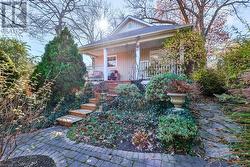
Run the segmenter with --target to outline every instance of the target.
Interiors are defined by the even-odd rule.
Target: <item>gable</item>
[[[130,31],[146,27],[146,26],[140,23],[136,22],[132,20],[129,21],[122,27],[117,31],[115,32],[117,33],[121,33]]]
[[[152,26],[152,25],[142,20],[134,18],[135,17],[129,16],[121,22],[113,32],[112,34],[115,34],[127,32],[143,28]]]

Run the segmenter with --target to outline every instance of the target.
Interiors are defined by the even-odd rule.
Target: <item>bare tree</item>
[[[108,34],[114,28],[112,27],[116,22],[114,21],[118,19],[115,18],[115,11],[111,8],[111,4],[110,4],[103,0],[89,0],[85,2],[85,3],[89,5],[82,5],[76,9],[70,17],[66,17],[72,22],[71,26],[76,38],[80,41],[83,39],[89,43],[94,41],[100,39],[102,35]],[[99,22],[103,20],[101,19],[105,19],[108,22],[110,23],[107,32],[103,32],[97,24]]]
[[[104,0],[54,0],[56,1],[48,0],[34,0],[30,1],[30,5],[31,9],[30,18],[31,21],[30,26],[30,32],[32,35],[43,34],[59,34],[64,27],[67,26],[76,39],[81,43],[86,43],[92,42],[100,38],[101,31],[96,27],[96,22],[102,18],[106,18],[109,22],[114,23],[115,18],[114,17],[114,11],[111,7],[111,5]]]
[[[193,24],[195,27],[205,39],[213,38],[214,39],[217,34],[217,38],[225,38],[228,34],[225,32],[223,30],[226,18],[229,14],[233,14],[239,17],[238,12],[239,7],[248,7],[250,3],[250,0],[159,0],[155,1],[147,0],[127,0],[127,3],[133,13],[143,19],[147,19],[154,23],[182,24]]]
[[[55,33],[58,35],[62,30],[65,26],[69,26],[68,20],[67,19],[71,14],[77,8],[80,1],[81,0],[54,0],[56,1],[50,0],[30,0],[30,9],[29,14],[30,24],[29,26],[33,29],[31,29],[33,33],[38,33],[36,32],[43,33]]]

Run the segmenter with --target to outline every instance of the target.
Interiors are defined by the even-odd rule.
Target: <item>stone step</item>
[[[97,98],[90,98],[89,101],[89,103],[97,104],[98,102]]]
[[[87,104],[82,104],[80,108],[82,109],[94,111],[96,108],[96,104],[90,103],[85,103]]]
[[[76,116],[84,118],[89,114],[93,112],[92,110],[78,109],[77,110],[73,110],[69,111],[70,114]]]
[[[61,125],[68,127],[70,127],[75,123],[82,120],[83,118],[77,116],[71,115],[67,115],[60,117],[55,120]]]

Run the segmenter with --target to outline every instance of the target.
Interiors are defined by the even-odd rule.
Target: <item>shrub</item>
[[[52,90],[53,94],[52,95],[54,102],[58,102],[62,98],[69,95],[70,96],[72,95],[84,85],[84,81],[83,77],[86,71],[85,65],[83,62],[82,56],[78,52],[77,46],[74,42],[73,38],[66,27],[59,36],[57,36],[51,41],[47,44],[45,48],[45,52],[42,58],[42,60],[37,66],[32,76],[32,80],[37,83],[37,89],[47,80],[54,80],[55,84]]]
[[[186,77],[182,75],[178,75],[170,73],[165,73],[167,74],[162,74],[154,76],[150,81],[146,88],[146,99],[152,102],[169,101],[169,97],[166,92],[168,92],[169,88],[168,83],[174,80],[181,80],[185,81],[190,82]]]
[[[20,76],[16,69],[14,64],[7,54],[4,52],[0,50],[0,67],[1,71],[0,76],[0,81],[3,81],[4,79],[5,84],[2,84],[0,87],[1,91],[2,89],[1,93],[4,93],[10,88],[14,85],[15,82]],[[2,94],[0,95],[1,96]]]
[[[132,97],[138,98],[136,97],[141,97],[141,95],[140,91],[137,87],[136,85],[132,84],[120,84],[116,87],[115,92],[119,95],[117,96],[126,97],[130,97],[134,98]]]
[[[175,35],[171,37],[166,39],[163,44],[167,54],[163,54],[163,59],[159,62],[165,64],[169,62],[169,57],[174,60],[179,61],[181,56],[180,54],[182,51],[185,56],[183,60],[182,68],[184,73],[185,74],[189,76],[194,70],[204,67],[206,63],[206,53],[204,37],[199,33],[195,31],[189,30],[185,31],[178,31]],[[167,59],[167,61],[164,61],[164,59]],[[181,47],[181,51],[180,53],[180,49]]]
[[[32,63],[28,61],[28,48],[24,42],[16,40],[17,39],[1,38],[0,39],[0,51],[2,51],[9,56],[10,60],[12,61],[15,68],[19,74],[21,76],[25,76],[29,75],[32,71],[31,69]]]
[[[130,110],[141,109],[144,105],[144,98],[142,94],[141,94],[139,89],[138,89],[136,85],[132,84],[121,84],[116,87],[115,91],[118,95],[118,96],[115,100],[115,102],[118,108],[122,110]]]
[[[192,140],[196,137],[198,129],[197,128],[194,121],[190,120],[178,115],[172,114],[171,114],[167,116],[161,116],[159,119],[159,123],[158,132],[157,136],[164,145],[168,147],[172,147],[175,151],[180,151],[189,152],[191,148],[192,142]]]
[[[187,109],[180,109],[170,108],[166,110],[165,110],[164,114],[167,115],[177,115],[185,118],[186,119],[194,120],[192,115],[190,111]]]
[[[84,98],[89,98],[93,97],[93,84],[90,82],[86,82],[84,86],[84,88],[83,88],[79,91],[75,93],[75,95],[77,99],[82,99],[82,98],[86,99]]]
[[[16,136],[20,133],[25,132],[29,132],[36,129],[36,125],[40,122],[42,122],[47,119],[43,114],[46,108],[49,98],[51,94],[51,89],[52,83],[50,82],[46,83],[35,92],[34,91],[31,95],[27,95],[25,91],[25,85],[29,82],[22,78],[14,80],[11,86],[11,89],[6,89],[9,85],[9,76],[12,77],[12,72],[10,71],[6,72],[6,69],[1,63],[0,68],[0,113],[0,159],[4,158],[8,158],[8,157],[16,147]]]
[[[212,96],[215,94],[221,94],[225,92],[226,91],[225,87],[226,87],[225,81],[225,77],[220,71],[211,69],[202,69],[193,73],[193,78],[200,86],[202,93],[207,96]]]
[[[223,60],[222,68],[224,69],[227,75],[227,80],[228,78],[229,83],[234,82],[237,78],[239,74],[240,74],[247,69],[249,69],[250,67],[250,40],[245,40],[241,43],[238,43],[240,44],[236,47],[232,48],[224,55]]]
[[[84,94],[90,98],[91,97],[93,97],[93,87],[94,87],[93,83],[89,82],[88,81],[85,85],[83,90]]]

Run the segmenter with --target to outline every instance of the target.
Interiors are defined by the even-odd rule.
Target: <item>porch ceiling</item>
[[[133,44],[122,44],[118,46],[108,48],[108,52],[109,56],[111,54],[123,53],[126,52],[135,51],[136,46],[136,42]],[[154,40],[145,42],[141,42],[140,45],[141,50],[144,49],[152,48],[161,47],[165,39],[158,39]],[[84,54],[96,57],[98,56],[102,56],[103,54],[103,48],[96,48],[98,49],[94,49],[84,52]]]

